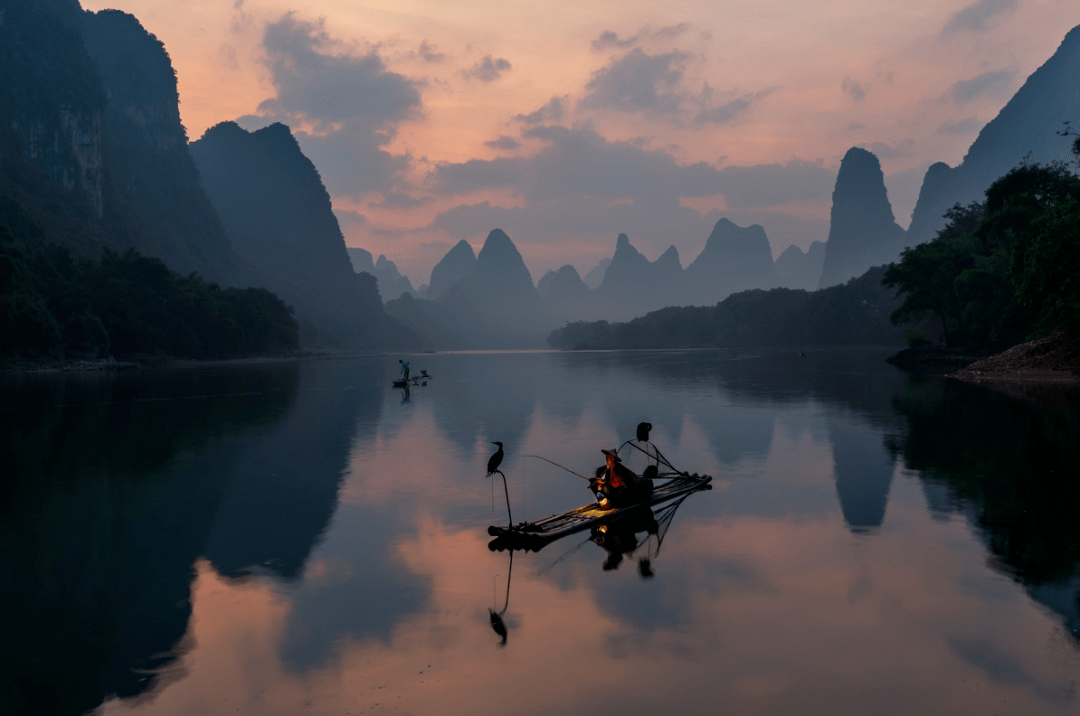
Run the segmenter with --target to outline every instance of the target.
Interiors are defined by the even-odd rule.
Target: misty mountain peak
[[[464,279],[472,270],[476,262],[476,257],[471,246],[466,240],[462,239],[440,260],[432,270],[427,293],[428,299],[435,300],[443,298],[447,292]]]
[[[615,253],[612,260],[612,264],[627,261],[635,261],[639,256],[641,260],[648,261],[644,257],[630,242],[628,236],[624,233],[620,233],[617,237]]]
[[[356,247],[348,247],[347,251],[354,270],[357,273],[365,272],[374,275],[375,269],[372,254],[365,249]]]
[[[716,222],[703,250],[687,268],[685,273],[691,301],[700,305],[708,305],[721,300],[731,293],[751,288],[771,288],[779,284],[773,260],[769,240],[762,226],[756,224],[742,228],[724,216]]]
[[[552,303],[580,301],[591,293],[591,289],[584,283],[574,266],[568,264],[563,266],[557,271],[548,271],[538,284],[537,288],[542,298]]]
[[[887,195],[882,168],[876,154],[859,147],[852,147],[847,152],[841,162],[833,195],[833,212],[840,203],[842,211],[850,210],[848,204],[858,205],[874,215],[881,222],[894,222],[894,217]]]
[[[845,155],[840,166],[833,195],[830,226],[820,284],[821,289],[838,284],[863,273],[872,266],[890,262],[898,257],[906,242],[906,232],[896,224],[888,198],[880,163],[872,152],[853,146]]]
[[[490,232],[481,250],[477,256],[477,270],[482,270],[488,268],[512,267],[516,269],[518,265],[524,269],[523,259],[510,238],[503,230],[496,228]]]
[[[531,276],[520,254],[508,235],[500,229],[494,229],[489,234],[471,270],[458,285],[465,297],[477,311],[483,321],[492,326],[522,325],[536,319],[539,307],[539,295],[532,282]]]
[[[668,271],[675,269],[682,270],[681,262],[676,247],[672,245],[654,262],[654,266],[658,269]]]
[[[798,245],[792,244],[776,258],[775,264],[781,286],[795,289],[816,290],[820,282],[825,253],[825,243],[820,241],[814,241],[805,253]]]

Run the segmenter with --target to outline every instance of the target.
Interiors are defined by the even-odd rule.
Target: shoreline
[[[1059,331],[1043,338],[1014,346],[994,355],[975,361],[960,369],[947,374],[948,377],[976,384],[1070,386],[1080,385],[1080,341],[1064,331]]]
[[[389,355],[381,351],[314,349],[289,353],[217,359],[196,359],[161,356],[133,356],[120,360],[112,356],[102,359],[76,359],[36,362],[29,361],[0,364],[0,375],[75,373],[154,370],[180,368],[197,368],[236,365],[252,365],[291,361],[341,359],[369,356]]]

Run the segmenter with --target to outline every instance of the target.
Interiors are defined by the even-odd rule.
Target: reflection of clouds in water
[[[316,571],[310,579],[306,574],[302,588],[289,592],[291,606],[282,626],[280,652],[283,665],[291,671],[303,672],[330,659],[343,639],[361,642],[369,640],[390,641],[396,624],[409,615],[422,610],[429,597],[429,579],[411,572],[401,560],[393,541],[396,516],[390,513],[353,506],[342,506],[330,539],[317,550],[318,564],[328,566],[325,575]]]
[[[418,520],[414,535],[398,540],[393,552],[401,568],[427,581],[430,596],[417,610],[398,616],[383,641],[342,632],[325,659],[295,671],[281,661],[282,630],[295,606],[295,589],[281,591],[258,579],[241,586],[223,581],[203,562],[194,590],[191,640],[197,647],[183,658],[188,677],[163,690],[145,710],[158,716],[200,713],[327,714],[384,707],[393,712],[455,714],[582,713],[581,703],[595,703],[598,674],[648,674],[648,679],[623,682],[604,693],[605,709],[629,713],[698,712],[702,703],[725,703],[725,712],[788,715],[796,702],[834,715],[880,713],[883,702],[898,713],[991,713],[1006,700],[1012,713],[1068,714],[1076,701],[1060,688],[1080,666],[1076,652],[1065,650],[1054,664],[1046,661],[1047,616],[1023,598],[985,610],[978,594],[959,592],[953,574],[978,571],[983,554],[980,549],[938,550],[936,564],[929,565],[921,555],[953,540],[976,545],[964,525],[933,523],[918,503],[916,485],[904,482],[890,518],[901,528],[870,541],[853,539],[830,520],[701,519],[675,523],[653,580],[642,581],[632,572],[601,573],[596,562],[601,550],[581,551],[552,570],[536,574],[544,553],[516,559],[507,620],[512,632],[506,649],[499,648],[486,611],[502,598],[507,556],[487,552],[480,530],[450,528],[428,517]],[[643,618],[637,606],[650,602],[664,617]],[[969,635],[993,633],[986,650]],[[103,713],[126,711],[122,703],[111,702]],[[984,582],[997,579],[983,569]]]
[[[344,501],[323,541],[312,553],[304,581],[282,588],[260,578],[241,585],[220,581],[207,564],[200,568],[190,635],[197,647],[183,659],[190,676],[157,695],[153,716],[188,713],[196,703],[208,713],[338,713],[379,707],[398,712],[485,715],[511,711],[577,713],[596,700],[598,674],[649,674],[649,683],[632,681],[604,693],[604,709],[634,712],[700,711],[701,704],[722,702],[731,713],[790,714],[795,703],[842,715],[880,712],[883,702],[899,713],[990,711],[1006,701],[1018,713],[1071,713],[1075,703],[1051,699],[1046,690],[1080,668],[1075,649],[1047,665],[1045,637],[1056,623],[1009,582],[985,567],[986,551],[962,521],[933,521],[917,480],[892,480],[892,464],[875,421],[887,421],[888,397],[874,379],[825,379],[792,376],[780,399],[729,385],[757,386],[744,364],[741,381],[692,383],[628,367],[607,355],[592,369],[561,357],[525,355],[461,366],[452,378],[463,386],[429,391],[389,428],[354,443]],[[650,580],[641,580],[629,559],[615,572],[602,572],[603,550],[588,544],[548,569],[574,537],[514,562],[507,647],[499,650],[487,609],[502,606],[507,555],[488,553],[484,525],[505,517],[501,504],[490,515],[483,464],[490,452],[488,423],[501,419],[519,447],[506,455],[516,518],[521,498],[533,518],[588,501],[577,479],[522,460],[523,453],[544,453],[575,469],[598,464],[600,445],[631,437],[641,410],[655,405],[653,437],[675,463],[696,471],[720,461],[727,489],[693,495],[676,516]],[[853,539],[847,526],[881,522],[888,498],[890,528],[869,539]],[[988,634],[1002,649],[982,661],[970,658],[973,635]],[[664,421],[678,421],[679,439],[660,427]],[[639,403],[623,392],[632,378]],[[435,356],[451,366],[459,356]],[[668,355],[639,360],[672,361]]]

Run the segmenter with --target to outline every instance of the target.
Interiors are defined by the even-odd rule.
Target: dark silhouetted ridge
[[[201,139],[190,146],[209,196],[222,219],[237,253],[255,267],[265,285],[296,308],[303,343],[376,347],[406,340],[401,328],[385,315],[373,276],[354,273],[329,197],[312,162],[304,155],[288,127],[278,122],[251,134],[231,121],[212,126]]]
[[[199,176],[188,151],[188,139],[180,118],[176,75],[164,46],[155,36],[146,31],[135,17],[116,9],[85,13],[81,28],[87,49],[98,71],[108,97],[105,125],[105,142],[109,172],[122,199],[153,231],[137,247],[142,253],[160,258],[172,269],[184,275],[196,271],[208,278],[228,284],[238,284],[241,280],[239,265],[221,222],[199,182]]]
[[[1030,76],[994,119],[983,128],[960,164],[953,169],[940,162],[928,168],[908,232],[912,246],[930,240],[945,224],[943,213],[955,203],[965,204],[981,200],[986,189],[998,178],[1020,163],[1026,155],[1033,164],[1069,159],[1069,139],[1056,134],[1068,119],[1075,124],[1080,118],[1077,105],[1077,77],[1080,72],[1080,25],[1068,32],[1054,54]]]

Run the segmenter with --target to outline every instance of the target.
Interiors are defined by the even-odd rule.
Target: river
[[[7,714],[242,714],[596,714],[1074,714],[1080,711],[1080,485],[1080,395],[1059,388],[1027,401],[935,376],[913,377],[885,364],[886,350],[703,351],[450,353],[407,356],[432,379],[406,390],[391,388],[400,355],[94,373],[0,376],[0,584],[0,612],[7,616],[0,658],[0,712]],[[503,484],[484,475],[494,440],[505,444],[504,470],[513,520],[535,520],[591,501],[583,481],[534,454],[588,474],[644,421],[653,424],[651,439],[679,469],[713,476],[712,489],[692,494],[652,527],[606,539],[585,530],[528,553],[490,550],[487,526],[508,521]]]

